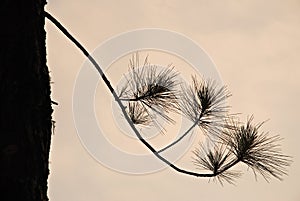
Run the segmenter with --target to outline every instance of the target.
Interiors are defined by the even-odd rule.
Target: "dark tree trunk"
[[[0,3],[0,180],[0,200],[22,200],[26,201],[47,200],[47,181],[49,172],[48,165],[49,152],[51,137],[51,116],[52,112],[50,94],[49,73],[46,64],[46,53],[45,42],[44,19],[43,15],[45,0],[1,0]]]

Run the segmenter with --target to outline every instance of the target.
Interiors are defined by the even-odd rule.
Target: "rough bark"
[[[47,200],[47,181],[49,172],[48,163],[51,135],[51,128],[52,124],[51,117],[52,112],[50,94],[50,85],[49,74],[46,62],[45,32],[44,27],[45,18],[43,13],[45,0],[1,0],[0,5],[0,104],[0,193],[0,200],[22,200],[26,201]]]

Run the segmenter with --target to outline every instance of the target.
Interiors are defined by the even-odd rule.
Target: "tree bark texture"
[[[52,112],[50,93],[50,84],[49,73],[46,63],[45,31],[44,26],[45,20],[43,12],[44,10],[45,0],[1,0],[0,3],[0,186],[0,200],[22,200],[27,201],[48,200],[47,195],[47,182],[49,171],[48,164],[51,135],[52,122],[51,118]]]

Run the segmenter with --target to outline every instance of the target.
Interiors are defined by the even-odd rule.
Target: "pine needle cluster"
[[[235,115],[230,114],[226,101],[231,95],[225,86],[220,87],[212,80],[204,80],[193,76],[191,85],[184,84],[179,82],[178,75],[174,67],[170,65],[164,68],[161,68],[148,62],[148,56],[140,67],[138,53],[130,58],[129,73],[125,77],[126,83],[121,89],[119,94],[120,100],[127,102],[127,112],[133,124],[138,125],[150,125],[154,120],[156,115],[159,115],[168,121],[174,123],[174,121],[171,116],[172,112],[180,113],[188,118],[193,124],[180,138],[157,152],[159,153],[164,151],[178,143],[195,127],[199,127],[209,139],[214,142],[213,148],[206,148],[201,142],[198,147],[193,152],[193,162],[197,169],[205,170],[209,172],[207,176],[213,177],[213,181],[233,183],[242,173],[230,169],[238,163],[243,163],[252,169],[256,177],[258,172],[268,181],[271,176],[281,180],[283,175],[287,175],[287,168],[292,162],[289,156],[282,154],[278,141],[280,140],[280,136],[269,136],[268,133],[261,132],[260,129],[263,123],[256,125],[252,123],[253,117],[248,120],[245,125],[240,123],[237,119]],[[188,174],[195,175],[196,173],[189,172]]]

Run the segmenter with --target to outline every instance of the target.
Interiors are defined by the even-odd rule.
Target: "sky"
[[[225,184],[224,186],[202,178],[196,178],[179,174],[168,168],[152,173],[135,175],[122,173],[105,166],[91,156],[81,141],[85,134],[78,135],[73,115],[73,92],[86,59],[78,49],[60,32],[50,23],[46,21],[47,41],[47,61],[52,82],[52,99],[60,104],[54,107],[55,132],[52,138],[50,158],[49,197],[51,201],[63,201],[68,200],[79,201],[86,200],[90,201],[103,200],[115,201],[156,200],[190,201],[205,200],[283,201],[300,201],[300,193],[297,187],[299,182],[300,174],[299,119],[300,79],[300,2],[296,0],[279,1],[275,0],[230,1],[154,0],[127,1],[115,0],[107,1],[99,0],[83,1],[59,0],[49,0],[45,9],[53,15],[91,52],[114,36],[146,28],[152,28],[178,33],[196,43],[208,54],[219,74],[223,83],[227,86],[232,95],[228,102],[233,113],[241,113],[240,117],[243,121],[253,114],[255,123],[267,120],[262,129],[273,135],[279,134],[283,139],[280,143],[284,153],[293,157],[293,162],[282,182],[272,178],[269,183],[259,176],[256,180],[252,172],[242,165],[236,168],[243,171],[242,177],[236,180],[236,185]],[[145,147],[122,131],[123,127],[114,122],[112,99],[100,80],[96,86],[95,109],[98,123],[102,126],[104,136],[117,148],[133,155],[149,153]],[[149,55],[150,60],[161,65],[173,64],[186,78],[193,71],[188,63],[178,56],[159,51],[141,52],[141,57]],[[109,66],[107,73],[115,86],[121,82],[121,75],[126,72],[129,55],[117,59]],[[173,137],[168,134],[162,134],[150,140],[160,145]],[[190,153],[187,152],[177,164],[191,169]],[[99,59],[105,61],[105,54],[100,54]],[[125,165],[127,160],[118,158]],[[97,76],[96,72],[90,76]]]

